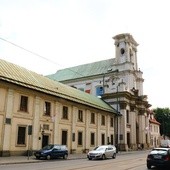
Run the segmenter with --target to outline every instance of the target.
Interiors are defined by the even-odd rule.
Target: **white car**
[[[100,145],[102,146],[98,146],[96,147],[92,150],[88,152],[87,157],[89,160],[96,159],[103,159],[103,160],[107,158],[112,157],[114,160],[116,157],[116,147],[113,145]]]

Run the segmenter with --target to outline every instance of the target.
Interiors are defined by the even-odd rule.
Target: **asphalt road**
[[[42,162],[30,163],[7,165],[2,165],[0,166],[0,170],[106,170],[114,170],[112,169],[119,170],[147,170],[146,165],[146,158],[148,151],[144,152],[145,151],[139,152],[141,151],[127,154],[118,154],[116,158],[117,159],[112,159],[112,158],[104,160],[92,160],[90,161],[87,159],[67,160],[59,159],[47,161]]]

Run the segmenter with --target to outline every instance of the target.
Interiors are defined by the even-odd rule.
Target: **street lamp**
[[[123,116],[122,115],[120,112],[120,108],[119,97],[118,99],[119,94],[117,93],[119,93],[119,89],[120,85],[124,85],[125,83],[124,81],[123,83],[123,78],[121,82],[118,82],[118,83],[116,87],[116,114],[117,112],[116,117],[116,119],[117,123],[116,121],[117,129],[116,127],[117,133],[116,131],[117,136],[116,139],[117,153],[120,149],[119,142],[120,139],[121,141],[121,137],[122,139],[119,129],[120,131],[119,121],[119,117]]]
[[[117,93],[116,100],[116,108],[117,116],[116,114],[117,118],[116,121],[117,119],[117,133],[116,142],[117,154],[119,150],[119,118],[120,114],[119,111],[119,107],[118,94],[118,88],[120,84],[119,82],[116,89],[116,95]]]

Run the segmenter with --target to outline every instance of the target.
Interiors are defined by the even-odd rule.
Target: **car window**
[[[113,148],[111,147],[109,147],[108,150],[113,150]]]
[[[95,148],[94,149],[94,150],[99,151],[107,150],[106,149],[106,147],[97,147]]]
[[[151,152],[151,154],[158,154],[167,155],[167,152],[169,151],[162,149],[153,149]]]
[[[59,150],[61,149],[60,146],[55,145],[54,148],[54,149]]]
[[[49,150],[53,148],[55,146],[53,145],[49,145],[45,146],[41,149],[45,150]]]
[[[62,145],[64,146],[61,146],[61,150],[67,150],[66,146]]]

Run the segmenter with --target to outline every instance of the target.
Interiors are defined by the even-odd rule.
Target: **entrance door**
[[[62,133],[62,145],[67,145],[67,131],[63,130]]]
[[[49,144],[48,142],[49,140],[49,136],[47,135],[43,135],[42,138],[42,147],[43,147]]]
[[[127,143],[129,149],[130,147],[130,133],[127,133]]]

